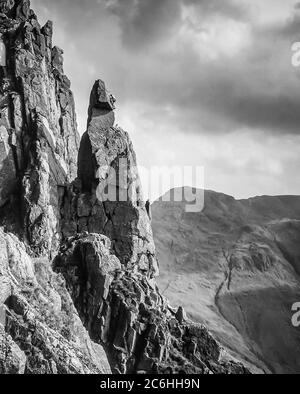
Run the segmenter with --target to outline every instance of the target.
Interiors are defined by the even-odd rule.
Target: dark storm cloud
[[[286,71],[272,72],[272,66],[275,70],[278,65],[277,58],[272,58],[271,54],[263,54],[268,58],[264,66],[258,67],[256,63],[249,64],[253,59],[251,55],[244,62],[236,64],[233,60],[224,59],[220,64],[212,65],[202,65],[202,73],[198,71],[196,66],[193,70],[191,65],[196,65],[196,61],[190,60],[189,73],[190,77],[181,82],[180,86],[173,87],[169,86],[169,97],[165,96],[162,100],[171,100],[174,106],[183,113],[190,113],[190,121],[194,123],[194,129],[197,130],[195,124],[201,125],[210,132],[226,132],[244,127],[258,129],[276,134],[300,134],[300,113],[299,109],[300,99],[300,80],[293,68],[289,63],[289,51],[287,51],[287,66]]]
[[[154,69],[152,73],[146,75],[140,70],[136,70],[136,82],[132,86],[132,98],[145,100],[155,105],[172,106],[178,111],[184,109],[190,113],[190,119],[212,131],[225,132],[232,128],[247,127],[261,128],[270,132],[294,134],[299,133],[300,117],[299,105],[300,95],[293,87],[300,82],[290,63],[290,43],[297,32],[300,32],[300,21],[296,6],[294,14],[281,25],[258,27],[251,19],[251,12],[244,2],[208,0],[121,0],[107,2],[107,9],[118,17],[124,47],[140,54],[142,49],[147,49],[144,56],[162,56],[155,64],[159,69],[159,74]],[[175,57],[170,52],[166,39],[171,38],[185,23],[189,30],[198,33],[207,29],[207,20],[213,16],[236,21],[248,25],[254,42],[248,48],[232,58],[222,57],[219,65],[208,65],[192,53],[193,48],[187,48],[185,52],[178,52]],[[189,18],[183,19],[182,6],[194,7],[193,14],[200,23],[196,25]],[[285,68],[274,75],[273,71],[282,56],[286,57]],[[151,53],[151,44],[161,44],[160,53]],[[163,63],[169,64],[171,69],[165,73]],[[290,84],[283,83],[283,79],[291,79]],[[245,57],[245,61],[241,61],[240,57]],[[198,132],[195,126],[193,132]]]
[[[274,96],[266,94],[242,95],[235,97],[223,97],[223,103],[219,103],[219,108],[225,116],[226,118],[236,122],[236,127],[242,125],[254,128],[271,131],[271,132],[285,134],[300,134],[300,113],[299,109],[300,95],[294,97],[290,97],[283,94]]]
[[[123,43],[130,48],[133,49],[139,50],[141,46],[145,46],[172,34],[180,27],[181,14],[180,1],[176,0],[120,0],[116,1],[106,1],[107,9],[118,16],[122,32]]]
[[[210,133],[225,133],[244,128],[266,131],[270,133],[283,135],[290,134],[300,134],[300,113],[299,109],[300,97],[299,92],[293,95],[288,92],[279,93],[274,95],[258,91],[249,94],[246,87],[242,87],[237,81],[233,81],[231,87],[222,91],[220,88],[214,88],[212,83],[210,87],[205,84],[201,85],[197,84],[199,90],[194,86],[195,91],[190,95],[194,98],[187,99],[186,94],[181,96],[175,92],[176,88],[174,86],[174,95],[171,99],[166,97],[161,100],[165,104],[171,104],[179,117],[177,120],[181,127],[184,133],[189,132],[196,133],[205,130]],[[185,88],[177,85],[178,90]],[[233,91],[241,89],[239,93]],[[203,95],[205,90],[207,98]],[[158,113],[163,114],[162,109]],[[246,90],[242,92],[243,88]]]
[[[259,129],[276,134],[299,134],[300,116],[299,106],[300,100],[299,72],[292,67],[290,45],[298,33],[300,42],[299,3],[295,4],[294,13],[280,23],[256,25],[256,15],[251,14],[249,5],[253,2],[226,0],[90,0],[36,0],[36,2],[47,6],[51,16],[55,14],[66,40],[79,48],[73,63],[75,78],[84,87],[92,83],[80,69],[80,64],[96,70],[90,76],[101,77],[113,82],[113,88],[121,103],[139,103],[157,114],[170,109],[176,116],[176,121],[192,133],[202,131],[223,133],[245,127]],[[216,37],[217,43],[213,41],[206,44],[209,50],[217,52],[218,58],[210,61],[201,46],[197,49],[197,41],[202,32],[210,34],[211,22],[214,17],[218,19],[221,34],[228,21],[248,30],[252,40],[244,45],[241,37],[241,48],[228,55],[226,50],[239,35],[239,30],[228,37]],[[184,7],[191,8],[190,13],[186,15],[182,12]],[[109,27],[110,33],[105,32]]]
[[[181,11],[183,6],[194,6],[203,19],[212,15],[220,15],[240,20],[244,19],[248,15],[247,8],[231,0],[224,0],[221,2],[218,0],[99,0],[105,3],[107,9],[118,17],[122,32],[122,38],[125,45],[132,49],[139,50],[143,46],[156,42],[158,40],[164,40],[166,36],[173,34],[181,27],[183,20]]]
[[[32,6],[43,23],[48,19],[54,20],[54,43],[62,47],[65,53],[65,71],[72,81],[80,132],[85,132],[90,90],[95,79],[102,78],[117,98],[117,122],[130,132],[141,165],[149,168],[154,165],[173,166],[200,165],[205,167],[206,187],[242,197],[258,194],[299,194],[299,184],[300,102],[300,70],[291,66],[291,42],[300,41],[299,16],[299,4],[292,0],[68,0],[31,0]]]

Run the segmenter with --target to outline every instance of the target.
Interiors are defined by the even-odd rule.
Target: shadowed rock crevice
[[[83,192],[87,193],[91,193],[93,188],[95,185],[95,171],[94,173],[95,164],[93,161],[92,151],[92,147],[89,138],[86,132],[82,138],[82,139],[79,151],[78,161],[79,165],[78,174],[78,178],[82,180],[82,186]]]

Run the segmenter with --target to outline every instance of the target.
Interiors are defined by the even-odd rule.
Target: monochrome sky
[[[117,123],[129,132],[133,140],[139,164],[147,168],[154,166],[205,166],[205,187],[241,198],[265,194],[300,194],[300,68],[291,66],[292,44],[300,39],[300,2],[293,0],[68,0],[31,0],[32,5],[42,24],[48,19],[53,20],[55,28],[54,42],[65,51],[65,71],[71,80],[76,102],[79,130],[82,134],[85,130],[89,93],[95,79],[105,79],[108,88],[117,98]],[[193,186],[202,186],[200,181]]]

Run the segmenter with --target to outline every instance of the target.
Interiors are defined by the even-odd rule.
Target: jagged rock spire
[[[90,109],[97,108],[97,109],[106,110],[110,111],[115,109],[115,104],[116,100],[114,96],[109,92],[107,90],[105,84],[105,82],[99,79],[100,80],[95,81],[95,83],[92,89],[90,97],[90,106],[89,104]]]
[[[131,270],[140,272],[151,278],[158,276],[158,266],[156,258],[151,225],[143,198],[141,184],[137,168],[136,156],[128,133],[118,127],[114,127],[115,116],[114,111],[115,98],[108,91],[103,81],[97,80],[92,88],[88,116],[88,128],[81,140],[78,163],[78,179],[81,191],[69,194],[64,203],[71,205],[75,211],[69,215],[70,210],[66,205],[63,210],[65,214],[63,221],[63,233],[65,237],[71,236],[74,227],[69,225],[71,218],[77,217],[78,224],[76,227],[78,232],[87,231],[106,235],[111,239],[114,251],[124,266]],[[103,193],[107,187],[112,193],[104,199]]]
[[[79,153],[78,166],[78,177],[81,179],[84,190],[91,190],[93,185],[97,180],[97,171],[98,167],[94,160],[93,154],[98,150],[97,145],[101,139],[101,135],[105,134],[114,126],[115,120],[115,116],[114,112],[115,106],[115,97],[107,91],[105,84],[102,80],[97,80],[94,84],[90,96],[90,100],[88,112],[88,130],[84,135],[81,141]],[[105,156],[101,158],[99,158],[100,162],[100,166],[106,166]]]

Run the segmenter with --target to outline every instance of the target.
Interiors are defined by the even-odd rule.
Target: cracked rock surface
[[[103,373],[111,371],[106,356],[102,348],[92,342],[78,315],[71,298],[66,289],[64,278],[52,271],[50,262],[45,258],[33,258],[28,255],[24,246],[14,235],[5,233],[0,229],[0,373],[53,374]]]

